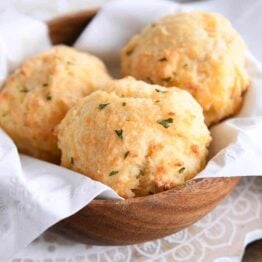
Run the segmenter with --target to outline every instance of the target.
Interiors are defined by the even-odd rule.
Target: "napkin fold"
[[[18,154],[17,149],[12,141],[4,132],[0,130],[0,261],[6,261],[18,251],[27,245],[48,228],[63,219],[73,214],[85,206],[93,199],[98,196],[105,198],[119,199],[116,193],[107,186],[64,168],[26,156]],[[262,67],[249,53],[247,54],[248,70],[251,77],[252,83],[246,95],[243,107],[239,115],[216,126],[211,130],[214,138],[211,148],[211,159],[206,167],[197,177],[262,175],[262,161],[258,160],[262,152],[262,143],[260,138],[262,131],[262,94],[261,90],[262,80]],[[198,5],[180,5],[168,1],[154,0],[148,1],[130,0],[112,1],[104,7],[76,42],[75,47],[79,49],[89,51],[103,59],[110,66],[110,70],[119,76],[119,51],[132,35],[142,30],[145,25],[169,13],[198,7]],[[7,12],[0,15],[0,81],[4,81],[8,73],[15,69],[26,58],[51,48],[46,25],[31,18],[18,14]],[[209,4],[212,10],[218,8],[221,13],[228,15],[229,11],[226,7],[237,0],[220,0],[216,2],[220,9],[210,2],[205,2],[206,6],[199,4],[202,9],[207,9]],[[252,13],[251,10],[247,16],[239,16],[231,14],[231,20],[235,23],[240,25],[246,22]],[[253,35],[248,31],[242,32],[248,26],[241,28],[240,32],[245,36],[251,36],[247,42],[252,42]],[[262,21],[258,26],[262,27]]]
[[[110,69],[112,74],[116,77],[120,77],[119,68],[120,56],[119,56],[121,48],[127,43],[131,36],[135,34],[148,24],[160,18],[168,13],[182,10],[182,6],[174,2],[157,0],[144,1],[136,0],[125,0],[121,1],[113,1],[105,5],[79,37],[74,45],[75,48],[93,53],[102,59]]]
[[[59,221],[77,212],[92,200],[97,197],[108,199],[121,199],[112,189],[87,177],[58,166],[23,155],[19,155],[16,147],[12,140],[0,128],[0,261],[5,262],[18,251],[25,247],[47,229]],[[48,34],[48,29],[46,24],[13,11],[6,11],[0,15],[0,86],[9,74],[26,59],[34,55],[45,51],[51,48],[50,40]]]
[[[8,136],[0,129],[0,231],[0,261],[6,261],[20,249],[25,247],[47,229],[59,221],[77,212],[98,196],[107,199],[120,199],[114,191],[105,185],[90,179],[84,176],[64,168],[39,160],[26,156],[18,154],[16,146]]]
[[[15,11],[11,10],[7,10],[7,11],[0,13],[0,88],[9,73],[13,71],[16,67],[20,65],[25,59],[42,52],[50,48],[51,46],[48,34],[48,29],[45,23],[39,21],[30,17],[21,14]]]

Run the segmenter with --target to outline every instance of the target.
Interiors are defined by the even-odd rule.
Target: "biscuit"
[[[124,198],[146,195],[163,191],[183,183],[197,174],[206,164],[207,148],[211,140],[210,134],[204,122],[203,110],[191,95],[186,91],[176,88],[167,88],[156,85],[150,85],[142,81],[137,81],[131,77],[111,82],[106,92],[99,90],[84,98],[72,108],[69,111],[58,127],[58,133],[59,147],[62,152],[62,165],[108,185]]]
[[[82,53],[65,46],[58,46],[45,53],[39,55],[28,60],[8,78],[0,94],[0,126],[6,131],[16,144],[20,152],[45,160],[57,162],[60,158],[61,154],[57,146],[57,137],[54,131],[55,127],[59,124],[69,109],[81,98],[89,94],[93,91],[104,86],[105,83],[111,79],[107,73],[104,64],[96,57],[86,53]]]
[[[123,49],[121,55],[121,66],[123,76],[130,75],[138,79],[168,87],[176,86],[190,92],[201,105],[204,111],[206,123],[210,125],[236,113],[240,108],[243,94],[249,85],[249,79],[245,67],[245,57],[246,47],[244,42],[241,37],[232,26],[229,21],[220,15],[213,13],[193,11],[195,12],[183,12],[166,16],[160,20],[144,29],[141,34],[134,36],[130,41]]]

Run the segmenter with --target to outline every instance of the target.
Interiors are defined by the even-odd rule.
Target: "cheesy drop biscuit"
[[[81,98],[89,94],[93,91],[104,87],[105,83],[111,79],[107,73],[104,64],[96,57],[86,53],[79,52],[71,48],[63,46],[58,46],[47,52],[34,57],[28,60],[8,78],[0,94],[0,125],[10,136],[14,141],[21,152],[42,159],[57,162],[60,158],[60,152],[57,146],[57,137],[54,131],[55,128],[64,117],[68,110]]]
[[[62,165],[99,181],[115,189],[118,194],[126,198],[146,195],[163,191],[183,183],[194,176],[205,166],[208,146],[211,140],[210,134],[205,124],[202,110],[200,106],[188,92],[177,88],[166,88],[156,85],[150,85],[144,82],[129,77],[124,79],[112,82],[106,91],[97,91],[84,98],[71,109],[58,127],[59,148],[62,152]]]
[[[206,12],[183,12],[166,16],[160,20],[144,29],[142,33],[133,37],[127,45],[123,48],[121,58],[122,70],[123,76],[130,75],[138,79],[168,87],[176,86],[190,92],[202,106],[204,111],[206,123],[210,125],[236,113],[240,108],[243,94],[249,85],[249,79],[245,67],[245,57],[246,47],[244,42],[241,37],[232,26],[229,21],[220,15]]]

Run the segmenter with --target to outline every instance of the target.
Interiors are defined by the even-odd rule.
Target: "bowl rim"
[[[201,187],[202,183],[216,183],[223,180],[224,181],[228,180],[237,183],[240,181],[241,177],[237,176],[233,177],[221,177],[197,178],[197,174],[195,177],[188,180],[183,184],[175,186],[175,187],[168,190],[157,193],[156,193],[149,195],[130,198],[124,199],[94,199],[88,204],[101,205],[109,205],[118,203],[119,204],[135,204],[139,202],[150,201],[161,198],[168,198],[170,194],[177,194],[177,195],[187,193],[183,191],[188,190],[193,187],[198,188],[196,187]]]

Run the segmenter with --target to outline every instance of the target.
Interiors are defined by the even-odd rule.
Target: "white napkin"
[[[0,262],[5,261],[22,248],[27,246],[31,242],[48,228],[64,218],[70,216],[78,211],[97,196],[108,199],[117,199],[119,198],[113,190],[102,184],[79,174],[58,166],[26,156],[18,155],[17,148],[8,136],[0,129],[0,230]]]
[[[25,156],[18,155],[16,147],[8,137],[1,130],[0,135],[0,262],[5,261],[55,223],[73,214],[83,207],[103,191],[102,198],[119,198],[116,194],[106,186],[63,168]],[[203,176],[262,175],[262,161],[258,161],[262,148],[260,136],[262,129],[262,111],[261,107],[262,95],[260,89],[262,78],[262,68],[249,54],[249,70],[252,80],[252,84],[245,99],[245,103],[239,117],[225,122],[213,128],[214,141],[212,145],[212,154],[214,155],[221,150],[208,164],[206,168],[198,177]],[[170,12],[186,8],[170,2],[155,0],[147,1],[129,0],[131,1],[122,0],[108,3],[85,31],[77,42],[76,47],[93,52],[102,58],[111,65],[113,70],[118,68],[119,54],[121,48],[135,32],[139,31],[147,24]],[[21,63],[24,58],[32,55],[29,45],[21,46],[18,40],[25,35],[19,34],[19,39],[15,39],[17,43],[17,50],[21,51],[17,57],[11,49],[13,41],[5,42],[5,37],[0,38],[6,49],[0,53],[2,59],[1,64],[8,65],[4,68],[12,68]],[[35,51],[40,52],[47,42],[46,36],[36,34],[32,30],[29,36],[35,38]],[[218,4],[232,3],[237,0],[218,0]],[[204,2],[208,5],[213,2]]]
[[[51,47],[50,41],[48,35],[48,30],[46,24],[37,20],[31,18],[11,10],[7,10],[7,11],[0,13],[0,89],[3,82],[6,78],[8,74],[16,68],[24,59],[32,56],[39,53],[43,52]]]
[[[36,238],[48,228],[61,220],[75,213],[96,197],[118,199],[120,198],[113,190],[100,183],[61,167],[18,154],[17,149],[13,142],[0,128],[0,262],[6,261],[18,251],[26,246]],[[8,11],[0,15],[0,84],[4,81],[9,73],[22,63],[25,59],[49,49],[51,47],[46,24],[31,18],[12,11]]]

